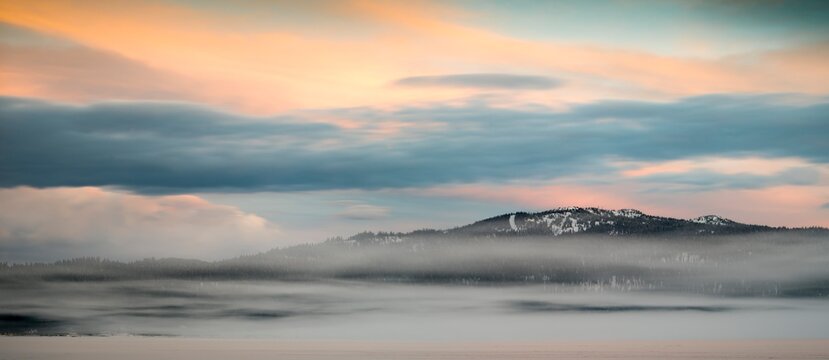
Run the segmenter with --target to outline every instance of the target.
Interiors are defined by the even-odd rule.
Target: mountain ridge
[[[626,236],[710,236],[743,234],[759,232],[808,230],[825,231],[829,234],[829,229],[817,227],[793,228],[741,223],[718,215],[710,214],[688,219],[675,218],[648,214],[636,209],[606,209],[595,207],[584,207],[568,206],[536,212],[511,212],[483,219],[469,224],[443,230],[423,229],[410,232],[363,232],[347,238],[334,238],[334,242],[358,243],[362,242],[379,243],[393,243],[402,242],[406,239],[427,236],[502,237],[532,236],[553,237],[581,235]]]

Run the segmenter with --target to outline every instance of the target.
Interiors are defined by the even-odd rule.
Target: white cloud
[[[180,257],[210,259],[227,258],[275,247],[278,231],[275,225],[254,214],[244,212],[235,207],[211,203],[199,197],[191,195],[159,196],[144,196],[113,191],[94,187],[37,189],[26,187],[0,189],[0,261],[50,260],[79,256],[101,256],[122,259],[137,259],[147,257]]]

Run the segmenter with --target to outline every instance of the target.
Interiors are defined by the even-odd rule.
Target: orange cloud
[[[117,55],[78,46],[45,47],[27,46],[13,46],[0,44],[0,76],[3,80],[0,84],[0,93],[9,96],[46,98],[63,102],[94,102],[103,98],[111,100],[127,99],[144,100],[185,100],[197,102],[211,100],[200,95],[199,91],[202,87],[199,82],[179,75],[155,69]]]
[[[106,50],[153,67],[199,79],[205,85],[195,90],[219,105],[229,105],[237,110],[256,113],[268,113],[294,107],[327,106],[344,106],[360,96],[361,83],[377,80],[376,74],[386,66],[378,62],[367,64],[362,59],[372,51],[361,44],[316,39],[289,33],[244,33],[224,31],[203,14],[189,9],[158,3],[115,1],[94,9],[83,7],[74,2],[56,1],[25,4],[9,2],[0,3],[0,20],[69,39],[93,48]],[[379,76],[385,80],[391,76]]]
[[[829,91],[829,74],[823,65],[827,56],[826,44],[710,60],[669,57],[631,49],[616,49],[551,41],[531,41],[508,37],[486,29],[463,25],[458,19],[466,15],[456,9],[433,2],[360,1],[317,3],[312,6],[331,7],[330,14],[341,14],[369,25],[370,31],[352,36],[328,36],[300,29],[286,29],[286,24],[267,24],[242,30],[237,18],[158,1],[113,1],[90,3],[57,0],[45,2],[0,2],[0,21],[63,37],[92,48],[114,53],[148,66],[195,80],[201,85],[191,91],[202,101],[248,113],[273,113],[284,109],[398,104],[415,101],[452,99],[477,93],[469,89],[405,89],[388,87],[396,79],[408,76],[471,72],[515,72],[556,76],[567,74],[566,86],[551,92],[530,92],[518,98],[533,102],[555,105],[606,98],[640,98],[659,99],[719,92],[799,92],[822,94]],[[38,93],[36,78],[30,82],[19,80],[9,91]],[[43,96],[56,96],[46,90]]]

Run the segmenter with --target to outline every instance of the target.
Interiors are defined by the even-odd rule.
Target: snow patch
[[[719,226],[728,225],[734,222],[730,220],[716,215],[707,215],[699,217],[688,220],[695,223],[713,225],[721,225]]]
[[[516,216],[517,215],[513,214],[511,216],[510,214],[509,222],[510,228],[514,231],[519,231],[519,230],[515,222],[515,218]]]
[[[622,209],[620,210],[612,210],[611,213],[616,216],[619,216],[631,218],[637,218],[643,216],[643,213],[637,210],[633,209]]]

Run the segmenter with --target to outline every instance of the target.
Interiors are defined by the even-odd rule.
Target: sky
[[[781,226],[829,226],[829,3],[822,1],[476,1],[421,1],[117,0],[101,2],[0,0],[0,262],[49,261],[79,256],[102,256],[126,260],[154,257],[225,258],[365,231],[409,231],[422,228],[447,228],[512,211],[538,211],[563,206],[633,208],[656,215],[689,218],[713,213],[742,222]]]

